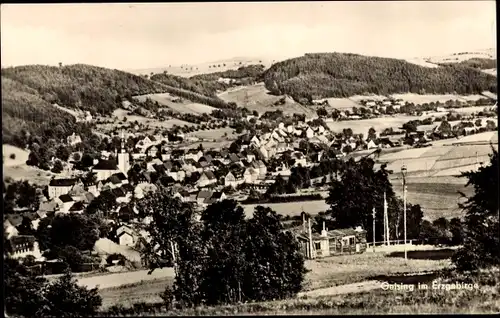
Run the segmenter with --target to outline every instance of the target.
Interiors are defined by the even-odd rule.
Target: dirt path
[[[358,283],[342,285],[326,288],[317,289],[306,292],[302,292],[297,295],[297,297],[301,297],[305,296],[309,297],[328,296],[332,296],[345,294],[365,292],[380,288],[382,282],[374,280],[369,280],[371,281],[366,281]]]
[[[138,283],[144,281],[150,281],[163,278],[170,277],[174,278],[174,273],[173,268],[164,268],[155,270],[151,275],[148,275],[148,270],[143,270],[131,272],[115,273],[89,277],[85,277],[77,278],[78,285],[83,286],[90,288],[99,287],[99,289],[111,288],[126,285]]]

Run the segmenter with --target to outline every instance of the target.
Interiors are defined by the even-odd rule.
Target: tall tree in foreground
[[[193,211],[191,206],[175,198],[164,188],[147,196],[139,202],[139,209],[152,216],[153,221],[148,228],[151,240],[147,245],[147,253],[153,261],[149,263],[151,269],[167,266],[161,259],[170,255],[174,260],[176,275],[173,291],[163,293],[164,299],[174,300],[184,306],[192,306],[202,304],[225,304],[246,301],[266,300],[284,298],[295,294],[300,290],[305,273],[304,260],[299,251],[298,243],[290,236],[284,233],[278,216],[273,210],[257,207],[253,219],[246,220],[242,208],[234,201],[227,200],[210,205],[203,213],[199,222],[195,220]]]
[[[481,168],[476,172],[467,172],[462,174],[462,177],[468,178],[467,186],[472,185],[475,190],[475,194],[469,198],[466,203],[460,206],[465,210],[463,245],[452,258],[453,262],[459,270],[474,270],[500,264],[500,230],[499,215],[498,192],[498,152],[494,148],[489,165]]]
[[[7,257],[4,261],[3,270],[4,268],[5,296],[4,300],[6,313],[18,317],[89,317],[96,314],[98,309],[102,305],[102,300],[96,288],[90,290],[77,285],[72,275],[68,272],[60,278],[50,284],[45,278],[36,276],[31,273],[21,264],[17,260]]]

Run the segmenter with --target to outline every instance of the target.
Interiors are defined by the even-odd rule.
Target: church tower
[[[121,147],[120,152],[118,155],[118,167],[120,171],[126,175],[130,168],[129,155],[126,151],[125,148],[125,139],[123,130],[122,129],[121,136]]]

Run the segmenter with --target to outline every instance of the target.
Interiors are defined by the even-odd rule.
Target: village
[[[442,124],[447,122],[445,115],[440,124],[420,125],[405,125],[380,132],[370,129],[367,137],[347,130],[335,134],[324,121],[330,122],[331,118],[320,116],[314,119],[304,120],[288,118],[287,123],[251,117],[244,120],[251,121],[256,127],[263,123],[275,128],[238,135],[228,148],[216,149],[204,149],[202,145],[187,148],[179,145],[185,137],[182,132],[178,132],[174,141],[169,140],[168,132],[155,135],[122,130],[115,132],[114,140],[119,138],[119,148],[112,151],[101,151],[101,157],[85,160],[80,153],[77,159],[65,163],[61,176],[52,178],[44,194],[39,192],[40,205],[37,211],[21,211],[5,216],[4,227],[13,247],[12,256],[18,258],[33,255],[39,264],[57,260],[46,260],[33,235],[18,235],[17,227],[31,221],[33,231],[37,229],[39,222],[47,216],[65,214],[85,214],[93,201],[112,200],[106,207],[110,208],[102,217],[113,229],[106,238],[118,245],[133,250],[149,237],[144,227],[152,221],[150,217],[139,212],[135,203],[162,185],[171,188],[176,198],[194,205],[198,211],[202,211],[210,204],[232,198],[240,203],[251,202],[256,204],[279,198],[284,202],[301,196],[305,200],[312,196],[316,198],[325,190],[335,171],[317,167],[323,162],[337,158],[344,160],[376,155],[381,149],[424,147],[434,140],[457,138],[457,128],[462,129],[458,134],[467,135],[496,129],[489,119],[484,118],[471,127],[463,125],[463,121],[455,122],[453,126]],[[303,225],[290,229],[302,243],[302,251],[306,259],[346,253],[363,253],[367,247],[366,229],[324,229],[314,234],[304,218]],[[308,185],[284,193],[270,189],[277,179],[287,180],[300,168],[309,169],[310,180]],[[81,137],[73,133],[67,140],[67,144],[74,146],[81,143]],[[474,120],[474,116],[468,116],[461,120]],[[87,113],[87,120],[93,120]]]

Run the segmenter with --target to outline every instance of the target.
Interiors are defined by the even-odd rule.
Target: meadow
[[[400,115],[393,117],[384,117],[368,119],[356,120],[343,121],[327,122],[328,127],[335,132],[342,132],[343,129],[352,128],[353,133],[357,134],[362,133],[364,137],[368,136],[368,131],[372,126],[377,132],[381,132],[387,128],[391,128],[396,129],[401,127],[405,123],[411,120],[419,119],[421,117],[415,116],[407,116]]]
[[[217,108],[206,105],[197,103],[193,103],[189,101],[184,101],[181,103],[176,103],[171,100],[176,99],[176,97],[168,93],[162,93],[160,94],[150,94],[146,95],[134,96],[134,100],[135,99],[142,102],[149,98],[153,101],[157,101],[160,105],[170,109],[175,112],[183,113],[200,114],[205,113],[209,114]]]
[[[444,103],[449,100],[471,101],[475,101],[481,98],[484,98],[484,96],[478,94],[472,95],[443,94],[422,94],[407,93],[403,94],[392,94],[391,97],[397,99],[401,99],[405,102],[409,102],[417,104],[420,104],[434,102],[440,101],[438,102]]]
[[[2,144],[3,160],[3,179],[10,178],[15,181],[26,180],[33,184],[37,184],[43,186],[47,185],[54,174],[49,171],[45,171],[35,167],[26,165],[26,162],[29,156],[29,152],[23,149],[7,144]],[[14,157],[10,158],[12,154]]]
[[[450,264],[449,255],[436,260],[426,259],[416,259],[410,258],[405,262],[403,258],[393,253],[379,252],[372,253],[368,251],[362,254],[346,255],[306,261],[305,266],[309,271],[306,275],[303,290],[296,299],[290,299],[280,302],[289,304],[301,300],[297,298],[304,297],[316,299],[326,295],[336,295],[354,292],[360,293],[364,290],[380,290],[381,279],[411,274],[426,273],[432,273],[443,268],[447,268]],[[124,285],[119,287],[102,289],[98,292],[103,296],[103,306],[104,310],[116,304],[121,304],[125,307],[131,307],[133,303],[139,303],[151,304],[160,303],[161,299],[158,294],[164,291],[165,287],[172,284],[172,278],[164,278],[133,284]],[[432,247],[426,247],[433,253],[438,249]]]
[[[274,111],[279,109],[283,111],[283,113],[292,115],[294,113],[305,114],[312,117],[316,116],[316,112],[311,109],[293,101],[290,97],[271,95],[264,85],[264,83],[259,83],[254,85],[238,87],[218,94],[218,97],[227,102],[233,102],[241,107],[245,107],[251,111],[255,110],[261,114],[265,113],[267,111]],[[274,106],[272,105],[284,97],[285,97],[285,105]]]
[[[261,204],[257,204],[241,205],[244,209],[245,214],[248,218],[252,217],[255,207],[260,206],[268,207],[274,210],[279,214],[286,216],[293,216],[300,215],[301,212],[304,211],[313,215],[317,214],[320,212],[328,210],[329,206],[325,202],[324,200],[319,200],[315,201],[303,201],[299,202],[279,203]]]
[[[236,134],[234,129],[232,128],[219,128],[221,129],[203,130],[188,133],[187,136],[197,137],[198,138],[202,139],[211,140],[215,139],[216,141],[220,141],[223,139],[231,140],[232,139],[236,139],[236,137],[240,134]]]

